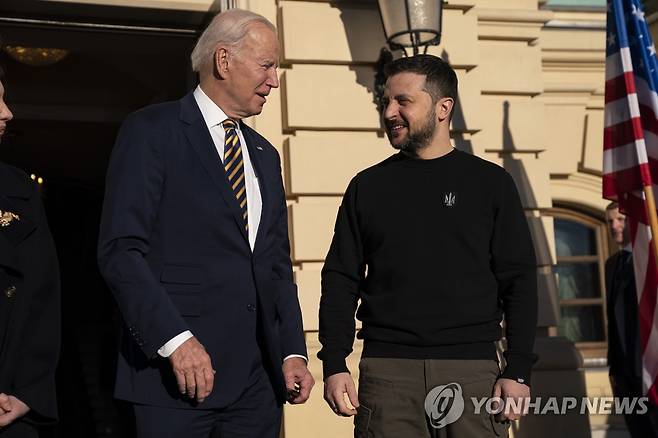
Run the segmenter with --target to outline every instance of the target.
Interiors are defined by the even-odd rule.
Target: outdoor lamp
[[[406,53],[406,48],[412,47],[414,56],[419,53],[419,47],[423,46],[426,53],[428,45],[439,45],[441,34],[443,0],[378,0],[379,8],[387,42],[391,50],[402,50]]]

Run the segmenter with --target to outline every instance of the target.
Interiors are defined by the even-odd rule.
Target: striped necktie
[[[247,198],[245,180],[244,164],[243,160],[242,149],[237,130],[237,124],[233,119],[228,119],[221,123],[225,131],[224,160],[224,165],[226,176],[239,204],[244,222],[245,230],[249,229],[248,221]]]

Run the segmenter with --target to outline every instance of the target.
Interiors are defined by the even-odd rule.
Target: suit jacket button
[[[6,288],[4,292],[7,298],[12,298],[16,291],[16,287],[12,285],[7,288]]]
[[[248,304],[247,306],[247,310],[250,312],[254,312],[256,310],[256,306],[252,304]]]

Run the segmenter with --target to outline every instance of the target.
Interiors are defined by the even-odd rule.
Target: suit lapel
[[[181,100],[181,119],[185,124],[184,131],[188,141],[199,157],[201,164],[211,178],[221,194],[230,210],[241,234],[248,243],[248,236],[244,226],[241,212],[234,193],[230,190],[222,162],[218,154],[202,115],[191,92]]]
[[[267,228],[270,217],[269,210],[270,205],[269,198],[269,191],[266,182],[265,173],[265,167],[263,161],[264,146],[255,135],[254,136],[252,130],[241,121],[241,128],[249,153],[249,157],[259,182],[258,186],[261,194],[262,204],[261,215],[253,253],[256,253],[262,245],[263,236]]]

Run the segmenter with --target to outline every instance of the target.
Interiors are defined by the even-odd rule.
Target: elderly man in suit
[[[54,245],[36,185],[24,172],[0,162],[0,438],[34,438],[38,436],[38,425],[55,421],[57,417],[57,405],[55,391],[55,372],[59,356],[60,338],[60,285],[58,263]],[[7,124],[12,118],[12,114],[4,101],[4,89],[0,67],[0,140],[4,134]]]
[[[611,237],[621,249],[607,259],[605,266],[607,304],[608,334],[608,361],[611,386],[615,397],[642,397],[642,362],[639,329],[638,304],[632,256],[631,238],[625,215],[621,213],[617,202],[611,202],[606,209],[606,219]],[[633,438],[643,438],[658,437],[658,411],[654,405],[648,403],[649,409],[645,414],[628,413],[624,415],[628,430]]]
[[[289,252],[286,205],[279,155],[273,146],[241,120],[260,113],[272,88],[277,88],[278,42],[274,26],[265,17],[235,8],[217,15],[201,36],[191,56],[193,69],[199,73],[200,86],[180,100],[148,107],[128,116],[121,129],[109,164],[99,243],[100,269],[117,300],[125,325],[117,370],[116,397],[133,402],[139,437],[242,437],[275,437],[279,433],[282,402],[304,403],[314,383],[306,365],[306,351],[300,310]]]

